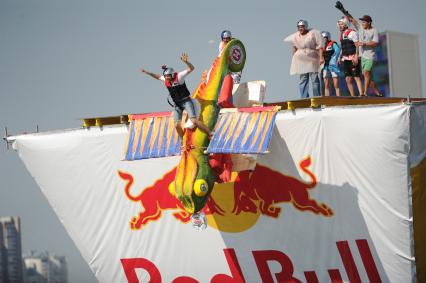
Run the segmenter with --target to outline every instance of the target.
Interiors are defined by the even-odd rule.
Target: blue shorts
[[[189,118],[193,118],[197,116],[196,115],[194,105],[191,99],[189,97],[189,99],[182,101],[184,102],[176,103],[176,107],[175,105],[173,113],[174,120],[175,122],[183,120],[182,119],[183,110],[185,110],[187,113]]]
[[[329,77],[335,78],[339,77],[340,73],[340,71],[338,67],[327,65],[328,66],[324,66],[323,71],[323,78],[331,78]]]
[[[335,72],[330,70],[329,68],[324,68],[323,73],[323,78],[335,78],[339,77],[338,73]]]

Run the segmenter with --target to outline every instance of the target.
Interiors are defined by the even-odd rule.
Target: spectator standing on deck
[[[322,73],[324,80],[324,86],[325,96],[329,96],[331,87],[331,81],[333,81],[333,85],[335,89],[336,96],[341,96],[339,84],[339,80],[340,70],[338,65],[338,61],[340,54],[340,46],[335,41],[331,39],[331,34],[327,31],[322,31],[321,34],[323,38],[325,43],[323,48],[324,66]]]
[[[357,31],[359,35],[359,39],[358,43],[361,61],[361,65],[362,73],[364,77],[364,91],[363,96],[367,96],[368,92],[368,87],[371,87],[376,97],[384,97],[379,91],[376,84],[372,79],[372,75],[371,74],[374,63],[376,59],[376,54],[375,49],[379,43],[378,34],[377,30],[372,27],[372,19],[369,15],[365,15],[358,20],[362,21],[360,25],[349,13],[348,18]]]
[[[338,26],[340,31],[341,53],[340,60],[340,64],[343,68],[344,73],[347,86],[351,96],[355,96],[355,93],[353,85],[353,78],[357,84],[358,90],[360,95],[364,93],[362,88],[362,84],[360,76],[361,72],[359,58],[358,38],[358,34],[356,31],[349,28],[349,21],[346,17],[342,17],[342,18],[338,20]]]
[[[300,75],[299,88],[300,94],[302,98],[309,98],[309,80],[311,81],[313,96],[320,96],[320,84],[318,74],[321,65],[323,61],[322,46],[322,40],[319,31],[313,29],[309,29],[307,20],[299,20],[297,23],[297,32],[286,37],[284,41],[292,44],[292,59],[290,71],[291,75]]]

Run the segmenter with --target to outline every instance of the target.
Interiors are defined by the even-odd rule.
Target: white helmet
[[[308,22],[305,20],[300,20],[297,22],[297,26],[304,26],[306,30],[307,28],[308,30]]]
[[[344,16],[338,20],[338,23],[343,23],[345,27],[348,27],[349,25],[349,21],[347,17]]]
[[[331,35],[330,32],[326,31],[322,31],[321,34],[321,35],[323,38],[328,37],[326,38],[331,39]]]
[[[224,38],[232,38],[232,36],[231,31],[227,30],[223,30],[225,31],[222,31],[221,36],[222,41]]]
[[[163,66],[163,76],[169,75],[173,75],[174,73],[174,69],[170,67],[167,67]]]

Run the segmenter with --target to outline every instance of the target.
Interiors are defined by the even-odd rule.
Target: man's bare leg
[[[368,92],[368,88],[371,82],[371,72],[369,71],[364,71],[364,93],[366,96]]]
[[[354,95],[354,90],[352,82],[352,77],[348,76],[346,77],[345,78],[347,85],[347,87],[349,91],[351,96],[353,97]]]
[[[325,78],[324,81],[324,86],[325,96],[330,96],[330,78]]]
[[[197,126],[200,130],[204,132],[210,136],[211,134],[211,133],[210,129],[206,126],[201,121],[196,118],[190,118],[191,122]]]
[[[337,96],[341,96],[340,88],[339,86],[339,82],[338,78],[333,78],[333,83],[336,95]]]
[[[358,88],[359,93],[360,97],[362,95],[364,95],[364,94],[361,78],[359,77],[354,77],[356,83]]]
[[[376,83],[372,80],[371,80],[369,85],[372,89],[376,96],[380,97],[384,97],[383,96],[380,92],[378,88]]]
[[[176,121],[175,124],[175,128],[180,138],[183,139],[184,131],[182,128],[181,123],[181,121]]]

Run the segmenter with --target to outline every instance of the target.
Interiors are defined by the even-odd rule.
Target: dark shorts
[[[350,60],[346,60],[342,62],[343,64],[343,70],[345,77],[360,77],[361,73],[361,67],[359,62],[358,65],[354,66],[352,61]]]

